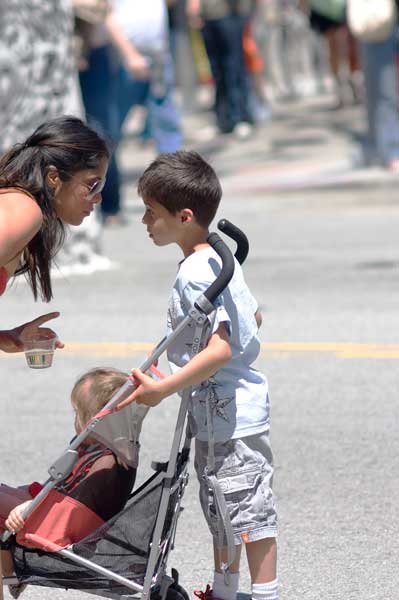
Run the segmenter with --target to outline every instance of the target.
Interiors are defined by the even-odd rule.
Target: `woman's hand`
[[[60,312],[51,312],[36,318],[13,329],[4,331],[0,331],[0,349],[8,353],[22,352],[24,348],[23,343],[23,337],[33,337],[36,335],[41,338],[48,338],[57,337],[56,333],[51,329],[46,327],[41,327],[42,324],[59,316]],[[56,348],[63,348],[64,344],[59,340],[57,339],[56,344]]]
[[[25,522],[22,516],[23,513],[33,500],[29,500],[13,508],[5,521],[5,525],[8,530],[13,533],[16,533],[21,530]]]

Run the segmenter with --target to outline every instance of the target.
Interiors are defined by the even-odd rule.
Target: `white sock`
[[[214,574],[213,586],[212,590],[214,598],[218,598],[221,600],[236,600],[236,595],[238,590],[239,580],[239,572],[235,573],[229,573],[228,578],[228,586],[225,582],[225,578],[224,574],[215,571]]]
[[[256,583],[252,584],[252,600],[278,600],[278,590],[279,592],[278,577],[276,579],[270,582],[265,583],[257,584]]]

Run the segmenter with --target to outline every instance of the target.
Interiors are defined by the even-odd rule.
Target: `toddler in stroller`
[[[90,533],[122,509],[133,487],[136,475],[136,468],[121,462],[111,450],[93,438],[88,437],[79,449],[79,459],[69,476],[54,488],[50,501],[46,506],[46,515],[40,514],[36,520],[34,514],[25,526],[23,514],[43,486],[37,482],[16,488],[4,484],[0,484],[0,531],[6,529],[17,534],[17,540],[19,544],[35,547],[35,535],[39,534],[63,545],[76,542]],[[116,369],[103,367],[90,370],[79,378],[72,389],[71,401],[75,414],[75,429],[78,436],[90,421],[105,406],[112,396],[128,379],[128,375]],[[1,559],[5,576],[11,576],[14,569],[13,562],[9,550],[1,550]],[[9,587],[11,595],[16,598],[25,586],[16,584]],[[52,513],[52,507],[59,505],[63,501],[63,510]],[[141,420],[148,411],[141,411]]]

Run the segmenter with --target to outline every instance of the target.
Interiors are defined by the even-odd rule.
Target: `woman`
[[[25,274],[36,300],[39,294],[47,303],[53,297],[50,273],[52,261],[64,241],[64,224],[79,225],[94,210],[94,205],[101,201],[101,192],[104,186],[109,157],[109,151],[103,139],[78,118],[63,116],[44,123],[22,144],[17,144],[0,159],[0,296],[4,293],[10,278]],[[21,334],[32,333],[38,329],[44,337],[55,335],[49,328],[39,328],[45,321],[57,317],[59,313],[50,313],[10,330],[0,332],[0,349],[6,352],[17,352],[23,350]],[[62,342],[57,342],[57,347],[63,347]]]

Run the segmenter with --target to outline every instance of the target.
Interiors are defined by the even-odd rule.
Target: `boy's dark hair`
[[[215,171],[198,153],[191,151],[177,151],[177,152],[160,154],[149,166],[140,177],[138,184],[138,194],[143,198],[150,198],[161,204],[173,215],[184,208],[188,208],[192,210],[196,220],[200,226],[207,228],[215,216],[222,194],[221,186]]]

